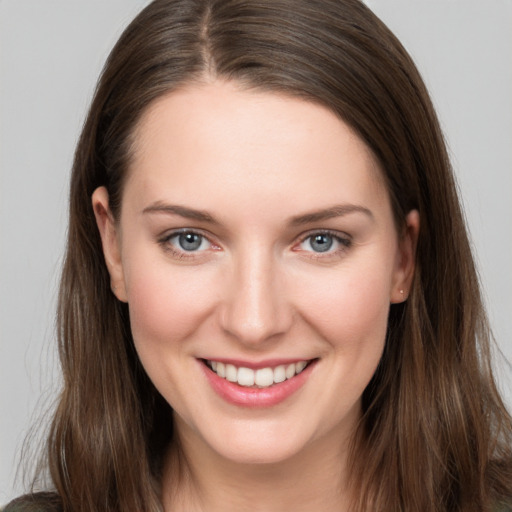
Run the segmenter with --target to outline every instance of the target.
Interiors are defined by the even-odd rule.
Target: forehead
[[[180,195],[194,201],[197,194],[202,194],[201,203],[212,203],[221,197],[232,202],[253,199],[261,205],[276,200],[291,206],[322,200],[333,204],[345,201],[364,201],[370,196],[386,201],[387,197],[380,169],[372,153],[363,141],[331,111],[318,104],[280,94],[243,89],[232,82],[215,82],[207,84],[189,86],[171,93],[155,101],[141,118],[134,135],[135,150],[126,184],[137,188],[139,195],[161,194],[163,200]]]

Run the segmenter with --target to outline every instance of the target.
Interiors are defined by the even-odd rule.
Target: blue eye
[[[202,251],[208,249],[210,245],[210,243],[206,237],[198,233],[191,231],[184,231],[172,234],[166,237],[162,241],[163,244],[168,244],[178,253],[188,253]]]
[[[310,235],[303,239],[300,245],[300,248],[305,251],[321,254],[322,253],[334,253],[350,246],[350,239],[341,237],[327,232],[319,232]]]
[[[186,251],[194,251],[198,250],[201,246],[203,241],[203,237],[196,233],[189,232],[187,233],[178,234],[177,239],[180,248]]]
[[[325,234],[317,234],[309,237],[309,244],[313,251],[318,252],[325,252],[331,249],[334,243],[334,239],[331,235]]]

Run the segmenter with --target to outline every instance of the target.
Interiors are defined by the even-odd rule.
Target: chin
[[[305,433],[294,432],[288,428],[285,429],[276,425],[252,425],[246,424],[239,429],[232,428],[228,434],[205,440],[215,452],[223,458],[237,464],[264,465],[281,463],[296,456],[306,449],[310,441],[310,437],[304,435]]]
[[[273,446],[267,446],[261,447],[261,444],[253,446],[239,446],[233,447],[227,450],[222,448],[219,452],[220,456],[234,463],[244,465],[269,465],[281,463],[291,459],[302,450],[293,447],[283,448],[282,446],[275,450]]]

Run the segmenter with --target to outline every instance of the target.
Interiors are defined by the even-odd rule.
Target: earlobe
[[[127,302],[125,283],[122,263],[118,230],[117,226],[109,207],[109,195],[106,187],[98,187],[92,195],[92,204],[98,228],[102,242],[103,253],[108,271],[110,275],[112,292],[120,301]]]
[[[416,250],[420,226],[420,219],[418,210],[411,210],[407,215],[404,230],[400,237],[398,245],[397,263],[391,295],[391,303],[400,303],[407,300],[414,276],[416,256]]]

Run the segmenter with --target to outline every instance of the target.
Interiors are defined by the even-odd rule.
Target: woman
[[[58,319],[64,386],[48,441],[48,463],[56,492],[23,498],[6,509],[118,510],[425,510],[498,510],[510,503],[512,485],[511,420],[496,390],[489,361],[489,335],[467,237],[440,128],[423,83],[408,55],[387,28],[359,1],[156,1],[147,7],[126,30],[108,59],[77,149],[72,177],[68,250],[62,278]]]

